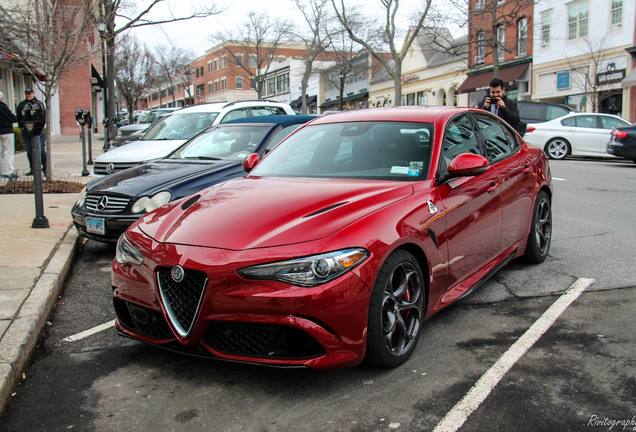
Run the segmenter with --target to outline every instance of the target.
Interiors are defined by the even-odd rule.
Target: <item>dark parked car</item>
[[[629,159],[636,163],[636,123],[632,124],[613,128],[611,138],[607,145],[607,152],[612,155]]]
[[[548,255],[551,239],[551,177],[547,157],[541,149],[526,144],[504,121],[484,110],[454,107],[399,107],[361,110],[319,117],[298,129],[264,158],[252,153],[242,163],[250,175],[225,182],[162,207],[138,220],[120,237],[111,275],[117,328],[120,334],[160,347],[197,356],[282,367],[340,368],[356,365],[364,359],[375,366],[394,367],[404,363],[414,351],[426,320],[475,288],[511,260],[522,257],[530,263],[541,263]]]
[[[574,111],[569,106],[542,102],[517,101],[521,121],[527,124],[532,123],[539,123],[549,121],[563,116]]]
[[[115,242],[128,226],[144,214],[167,203],[192,194],[217,183],[245,174],[241,166],[242,161],[250,152],[263,155],[294,130],[315,117],[298,115],[279,115],[243,118],[209,128],[184,144],[164,159],[148,163],[105,177],[99,178],[89,183],[72,210],[73,223],[81,235],[102,242]]]

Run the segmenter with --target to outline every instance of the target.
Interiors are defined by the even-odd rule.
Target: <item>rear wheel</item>
[[[551,159],[555,159],[560,160],[565,158],[570,152],[570,145],[568,141],[564,139],[560,138],[554,138],[548,142],[545,148],[546,153]]]
[[[546,258],[549,252],[551,241],[551,228],[552,224],[551,203],[550,199],[545,191],[540,191],[536,198],[530,230],[525,254],[524,255],[524,261],[537,264],[543,262]]]
[[[401,365],[410,357],[417,343],[421,330],[422,322],[424,315],[424,301],[425,295],[422,274],[417,260],[409,252],[399,250],[391,254],[380,270],[372,295],[370,304],[367,339],[367,351],[365,359],[368,363],[382,367],[395,367]]]

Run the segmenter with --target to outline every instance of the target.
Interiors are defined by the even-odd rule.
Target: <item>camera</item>
[[[491,104],[497,105],[496,104],[499,102],[500,98],[496,97],[492,97],[491,95],[490,100]]]

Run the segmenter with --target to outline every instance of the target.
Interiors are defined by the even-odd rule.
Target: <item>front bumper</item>
[[[142,215],[117,215],[93,214],[77,209],[75,206],[71,212],[74,225],[80,235],[104,243],[112,243],[116,242],[121,234]],[[87,229],[87,218],[104,219],[105,234],[91,232]]]
[[[316,287],[307,288],[293,286],[274,281],[244,280],[235,272],[240,268],[262,262],[265,255],[269,261],[298,252],[298,246],[279,247],[268,250],[236,251],[158,243],[146,237],[140,242],[139,230],[128,233],[145,259],[141,266],[113,263],[112,279],[117,328],[121,334],[164,348],[187,354],[231,361],[253,363],[281,367],[309,367],[317,369],[327,369],[347,367],[360,363],[365,356],[368,313],[371,290],[357,272],[366,262],[352,271],[329,283]],[[189,303],[198,305],[189,312],[191,326],[186,334],[179,330],[180,323],[175,323],[173,305],[165,302],[166,295],[160,282],[177,263],[183,267],[186,273],[200,273],[201,277],[201,300],[197,301],[188,288],[177,292],[178,304]],[[177,315],[184,315],[183,310],[178,310]]]

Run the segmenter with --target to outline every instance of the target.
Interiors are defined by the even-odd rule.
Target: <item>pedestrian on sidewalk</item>
[[[2,178],[18,178],[13,172],[14,154],[15,148],[13,124],[19,121],[17,118],[4,101],[4,95],[0,90],[0,169]]]
[[[32,137],[24,122],[24,116],[23,111],[27,103],[33,105],[38,104],[43,118],[45,113],[45,108],[43,103],[36,99],[34,92],[30,87],[25,90],[25,99],[18,105],[17,112],[18,122],[26,149],[30,167],[30,171],[25,174],[28,175],[33,175],[34,169],[40,167],[34,167],[32,161],[32,153],[33,149],[32,142],[37,140],[36,137]],[[44,133],[43,128],[39,135],[42,171],[46,174],[46,155]]]

